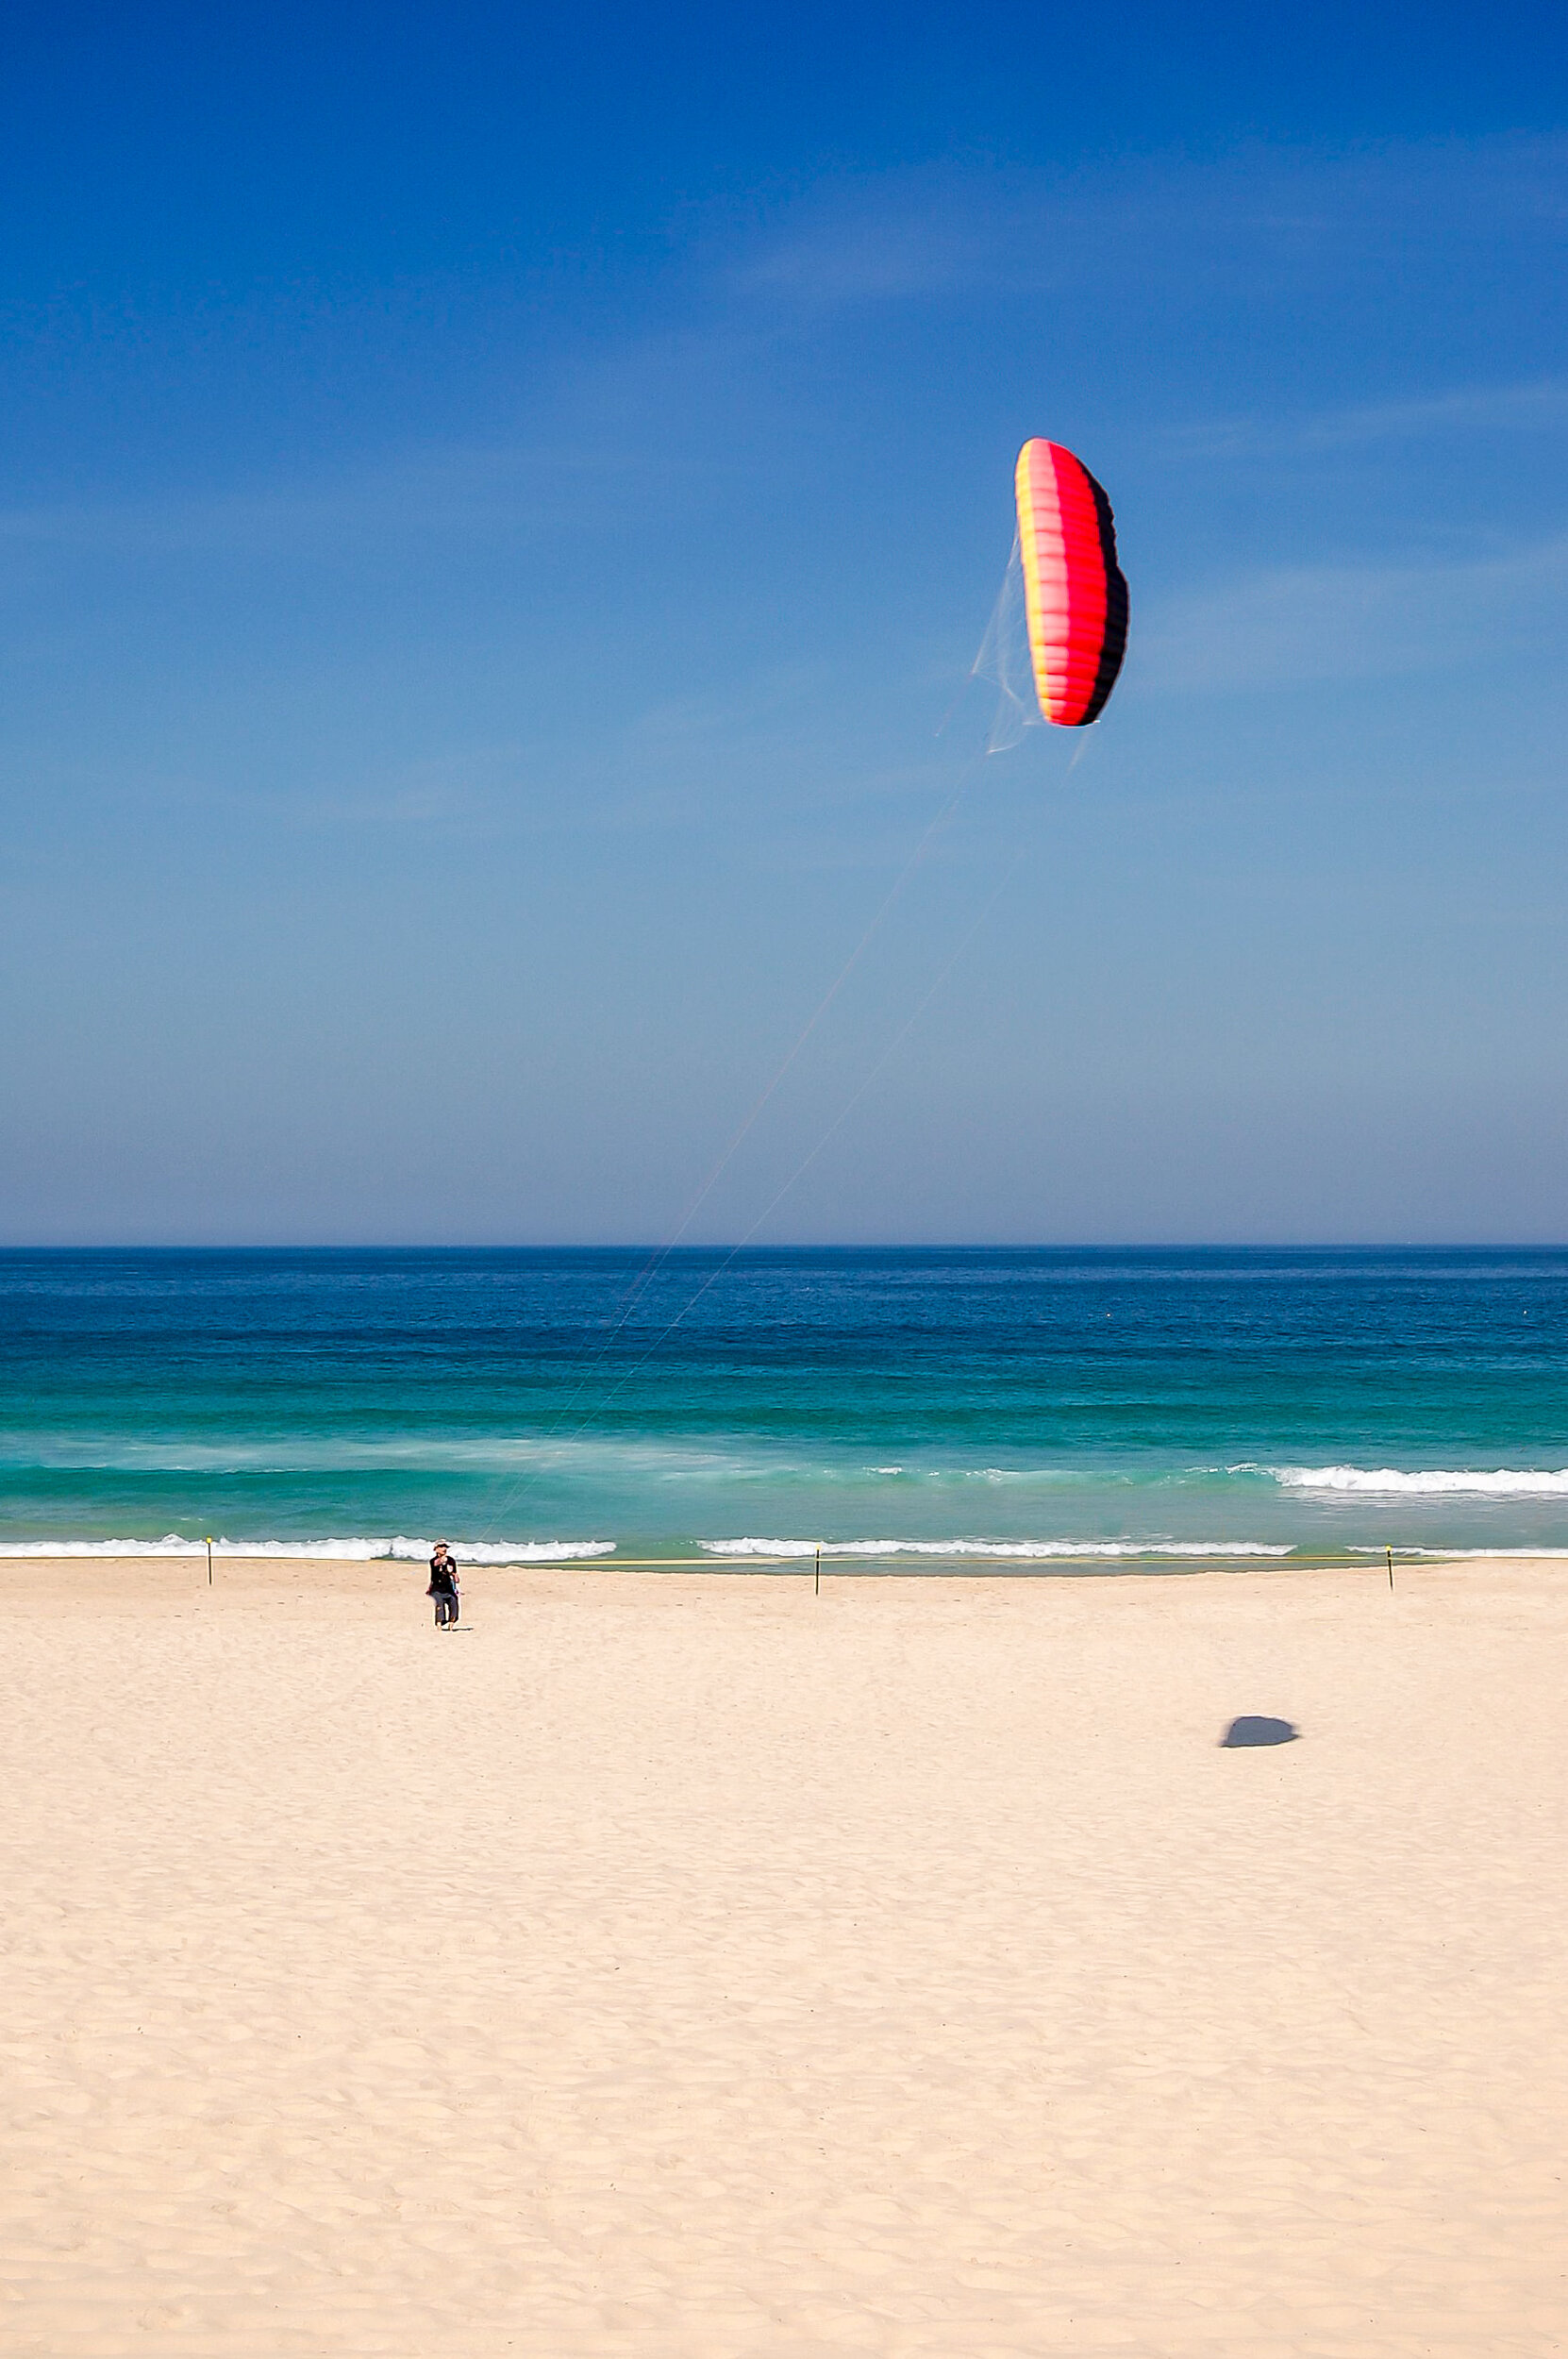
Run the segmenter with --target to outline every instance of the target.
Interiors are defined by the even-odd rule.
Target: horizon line
[[[1568,1252],[1568,1239],[1262,1239],[993,1241],[962,1239],[745,1242],[569,1241],[292,1240],[147,1240],[0,1241],[0,1258],[16,1255],[146,1253],[475,1254],[500,1253],[644,1254],[668,1260],[680,1256],[725,1254],[736,1259],[784,1253],[1104,1253],[1337,1252],[1481,1253]]]

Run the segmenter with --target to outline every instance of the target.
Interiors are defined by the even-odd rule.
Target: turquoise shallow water
[[[414,1554],[443,1533],[472,1559],[598,1551],[758,1563],[824,1544],[874,1564],[963,1551],[1022,1568],[1408,1548],[1568,1548],[1568,1251],[972,1250],[639,1254],[609,1251],[14,1252],[0,1256],[0,1550],[114,1543],[133,1552],[214,1533],[230,1544]]]

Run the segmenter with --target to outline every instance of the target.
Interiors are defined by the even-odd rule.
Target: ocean
[[[598,1558],[780,1566],[825,1551],[869,1572],[958,1559],[977,1570],[1064,1571],[1378,1557],[1383,1551],[1568,1550],[1568,1250],[975,1249],[630,1252],[618,1250],[43,1250],[0,1253],[0,1552],[173,1552],[212,1536],[232,1550],[421,1558],[441,1535],[469,1563]]]

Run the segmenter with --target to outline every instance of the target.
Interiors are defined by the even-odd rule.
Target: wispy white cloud
[[[812,309],[959,297],[1168,279],[1170,294],[1211,297],[1226,282],[1258,298],[1314,275],[1336,281],[1455,237],[1486,236],[1501,224],[1560,239],[1568,228],[1568,138],[1524,137],[1375,145],[1336,151],[1250,146],[1209,162],[1179,156],[1131,158],[1069,174],[945,165],[885,175],[815,192],[729,266],[729,282],[741,295]]]
[[[620,514],[645,505],[655,476],[667,488],[671,463],[651,464],[647,454],[556,444],[486,449],[442,446],[402,453],[305,482],[296,479],[215,492],[23,506],[0,513],[0,543],[17,548],[161,554],[243,551],[259,555],[297,551],[304,544],[351,551],[373,540],[421,534],[471,539],[582,520],[585,510],[611,508]]]
[[[0,510],[0,549],[86,556],[354,557],[420,538],[475,544],[533,533],[652,530],[676,509],[688,513],[726,497],[727,485],[754,460],[743,441],[746,419],[770,414],[774,336],[730,303],[694,324],[597,340],[530,369],[521,361],[510,432],[481,442],[446,433],[350,458],[275,466],[220,487],[15,503]]]
[[[784,208],[769,228],[725,226],[696,240],[683,281],[686,322],[554,356],[522,398],[516,439],[467,444],[447,439],[305,476],[297,471],[220,491],[20,506],[0,513],[0,545],[58,551],[345,553],[417,534],[472,540],[617,519],[647,524],[671,505],[711,497],[735,443],[738,415],[789,427],[774,368],[779,343],[827,331],[842,312],[891,303],[999,306],[1048,297],[1143,320],[1151,302],[1250,305],[1283,296],[1305,278],[1340,282],[1375,259],[1441,252],[1445,239],[1529,223],[1559,241],[1568,229],[1568,138],[1398,145],[1333,154],[1253,147],[1211,162],[1156,156],[1060,174],[947,164],[830,185]],[[1293,447],[1328,449],[1458,431],[1552,429],[1568,418],[1568,378],[1444,389],[1283,420],[1247,413],[1171,429],[1173,448],[1193,459]]]
[[[1568,378],[1550,378],[1511,385],[1472,386],[1406,400],[1341,407],[1292,420],[1243,416],[1179,426],[1168,430],[1170,445],[1181,456],[1193,458],[1343,450],[1457,434],[1554,433],[1568,426]]]
[[[1210,589],[1157,601],[1143,617],[1136,644],[1136,676],[1160,693],[1270,689],[1443,669],[1474,674],[1480,649],[1516,654],[1533,645],[1559,650],[1568,614],[1568,534],[1468,564],[1301,566],[1255,571]]]
[[[741,296],[817,308],[929,296],[993,278],[997,241],[1007,212],[992,192],[978,192],[965,179],[936,172],[839,192],[835,201],[815,200],[801,209],[801,215],[728,268],[728,291]]]

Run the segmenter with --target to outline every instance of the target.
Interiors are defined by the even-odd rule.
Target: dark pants
[[[459,1619],[459,1599],[457,1594],[434,1592],[435,1623],[438,1628],[456,1625]]]

